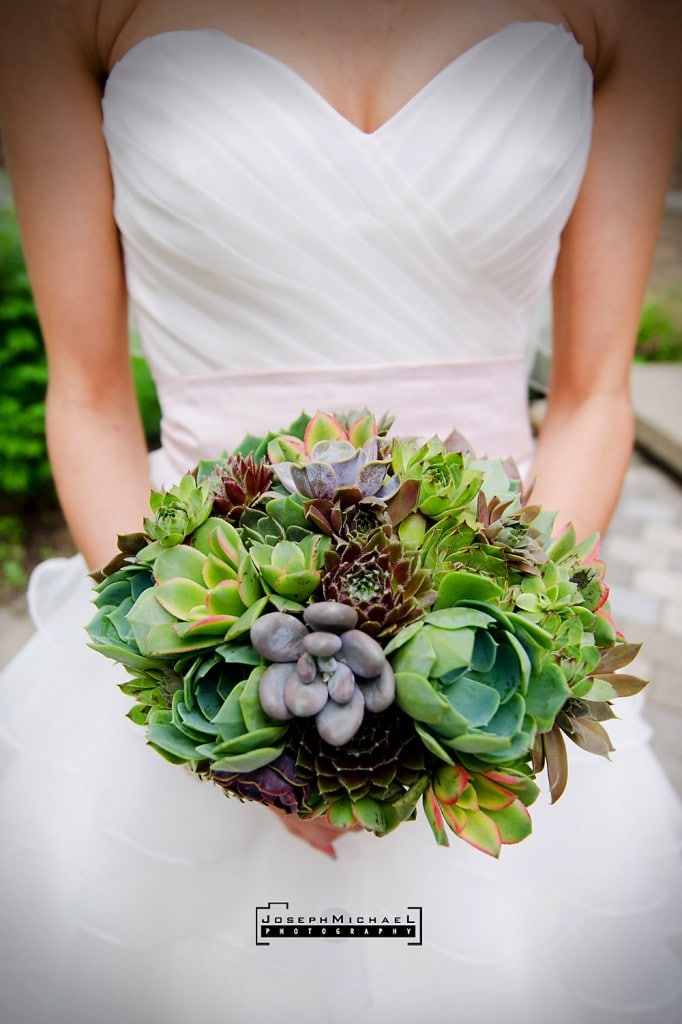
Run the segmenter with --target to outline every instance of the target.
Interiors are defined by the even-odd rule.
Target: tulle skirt
[[[89,584],[80,558],[47,561],[33,575],[29,603],[38,631],[3,674],[0,686],[0,1019],[5,1024],[80,1024],[98,1019],[103,1024],[185,1024],[207,1018],[237,1024],[276,1021],[280,1024],[404,1024],[420,1020],[504,1019],[513,1022],[677,1024],[682,1018],[681,911],[679,859],[680,814],[677,798],[648,745],[648,731],[636,699],[623,702],[621,721],[610,724],[616,751],[610,763],[572,748],[568,793],[552,808],[544,791],[532,810],[535,834],[494,861],[453,837],[449,849],[437,847],[423,815],[384,839],[354,832],[338,840],[336,862],[294,839],[265,808],[228,798],[217,788],[164,761],[145,744],[144,731],[124,717],[131,701],[116,688],[124,672],[86,647],[83,625],[90,617]],[[278,938],[265,945],[256,942],[256,917],[268,911],[304,920],[421,919],[421,944],[397,937]]]

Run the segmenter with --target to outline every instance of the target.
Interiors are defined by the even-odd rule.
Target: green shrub
[[[0,594],[4,586],[14,590],[22,590],[28,582],[28,575],[24,567],[25,553],[25,532],[23,523],[17,515],[0,515]]]
[[[32,495],[43,491],[52,485],[44,434],[44,400],[47,381],[47,369],[41,335],[24,264],[15,220],[10,210],[0,210],[0,491],[7,494]]]
[[[659,302],[653,301],[645,304],[640,320],[635,353],[635,360],[642,362],[675,362],[682,361],[682,324],[674,318],[670,311]]]
[[[131,359],[135,387],[143,425],[149,449],[159,446],[160,441],[160,427],[161,411],[154,382],[147,364],[142,356],[134,354]]]
[[[52,481],[44,432],[45,420],[45,397],[48,373],[42,338],[23,257],[15,218],[11,208],[0,209],[0,493],[20,499],[42,495],[54,499]],[[154,385],[147,365],[141,355],[131,356],[136,389],[148,446],[153,447],[159,444],[160,410]]]

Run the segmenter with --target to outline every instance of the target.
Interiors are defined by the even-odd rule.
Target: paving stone
[[[643,650],[656,665],[670,666],[676,670],[682,671],[682,639],[672,633],[657,626],[653,626],[632,620],[622,616],[617,619],[617,627],[621,629],[631,642],[643,643]],[[682,694],[679,707],[682,711]]]
[[[604,558],[607,566],[606,581],[609,587],[616,585],[628,587],[631,585],[634,572],[633,566],[609,559],[608,555],[604,554]]]
[[[623,536],[635,538],[640,538],[642,531],[642,525],[641,521],[627,517],[617,508],[612,518],[611,522],[604,535],[604,543],[613,536]]]
[[[671,553],[670,568],[674,570],[682,572],[682,550],[678,551],[674,551]]]
[[[653,543],[633,542],[632,538],[621,537],[617,534],[609,536],[602,546],[600,557],[603,557],[609,568],[615,563],[624,563],[629,566],[656,569],[666,569],[670,562],[671,552],[663,545],[657,545]]]
[[[647,523],[670,524],[676,520],[676,509],[667,504],[663,504],[644,498],[631,497],[626,494],[619,504],[618,511],[619,516]]]
[[[656,597],[641,593],[632,587],[613,585],[610,590],[610,599],[611,609],[618,628],[622,628],[621,620],[627,620],[652,626],[660,623],[662,612],[662,601]]]
[[[656,662],[650,666],[650,671],[645,674],[639,669],[634,673],[650,680],[646,691],[647,697],[647,704],[651,702],[668,707],[682,714],[682,668],[669,666],[659,662]],[[630,667],[626,670],[630,672]]]
[[[650,595],[657,598],[674,600],[682,597],[682,574],[656,569],[641,569],[635,572],[633,580],[633,587],[644,595]]]
[[[670,551],[682,553],[682,528],[671,527],[662,531],[658,524],[651,523],[646,526],[642,534],[642,538],[644,542],[654,544],[665,545]]]
[[[650,702],[645,705],[645,717],[653,728],[652,747],[670,781],[678,794],[682,797],[682,756],[680,756],[679,737],[682,731],[682,714],[672,711],[668,708]]]
[[[666,602],[663,612],[662,625],[668,632],[682,637],[682,600],[676,600],[678,601]]]

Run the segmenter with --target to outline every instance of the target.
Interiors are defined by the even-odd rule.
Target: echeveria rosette
[[[458,451],[449,452],[440,438],[434,437],[418,449],[414,444],[398,438],[394,440],[392,451],[392,464],[395,475],[401,479],[411,479],[419,482],[419,492],[415,508],[423,516],[433,519],[464,512],[478,493],[483,477],[477,469],[470,467],[467,455]]]
[[[223,520],[209,519],[194,534],[191,545],[183,544],[164,549],[153,560],[154,586],[141,595],[126,615],[139,649],[149,657],[174,659],[189,651],[213,647],[247,633],[252,623],[263,610],[267,602],[257,571],[236,528]]]
[[[551,729],[560,710],[571,695],[561,668],[551,659],[551,636],[516,613],[504,613],[497,604],[501,591],[492,581],[463,572],[453,572],[443,580],[434,609],[418,622],[405,628],[387,647],[395,673],[398,705],[415,720],[415,727],[428,749],[446,762],[477,766],[510,766],[529,758],[537,733]]]
[[[287,432],[272,437],[267,444],[267,453],[271,464],[293,461],[299,464],[311,461],[313,450],[317,444],[323,441],[341,441],[349,443],[353,449],[361,448],[370,438],[378,438],[387,431],[387,423],[377,424],[375,417],[366,410],[343,417],[334,416],[327,412],[319,411],[303,424],[301,420],[296,423],[304,428],[294,434],[291,429]]]
[[[387,504],[382,501],[370,500],[357,500],[357,493],[351,489],[342,489],[331,499],[321,498],[306,500],[304,507],[304,514],[311,528],[342,543],[351,540],[358,540],[368,537],[377,530],[390,523]]]
[[[137,701],[127,716],[137,724],[146,724],[151,712],[170,708],[173,692],[182,684],[173,667],[162,659],[151,657],[139,649],[128,616],[138,599],[153,587],[153,577],[147,566],[132,563],[126,565],[103,578],[96,588],[94,600],[97,612],[86,628],[90,638],[89,646],[125,667],[133,678],[120,685],[120,690]]]
[[[249,646],[226,645],[221,652],[191,659],[184,664],[182,687],[174,694],[170,710],[153,712],[149,718],[147,736],[149,744],[172,763],[185,764],[198,774],[215,779],[228,792],[232,789],[228,777],[235,773],[255,773],[277,760],[285,751],[288,728],[265,714],[258,698],[258,687],[263,667],[252,663],[259,658]]]
[[[526,574],[536,575],[547,561],[554,515],[536,506],[523,505],[520,481],[503,460],[474,460],[465,452],[461,457],[468,472],[477,474],[481,485],[466,508],[454,508],[431,525],[424,528],[419,546],[423,564],[433,575],[434,583],[438,585],[443,576],[454,569],[462,569],[487,576],[506,589],[519,583]],[[398,531],[405,534],[407,524],[402,524]]]
[[[157,542],[162,547],[169,547],[181,543],[197,529],[211,514],[213,506],[213,497],[208,482],[197,483],[193,474],[186,474],[177,485],[164,492],[152,492],[150,499],[150,507],[154,518],[144,518],[144,528],[149,538]]]
[[[250,556],[260,578],[261,583],[272,604],[281,611],[287,610],[302,611],[306,602],[320,586],[325,555],[330,543],[330,538],[317,534],[310,534],[298,542],[283,539],[272,546],[264,543],[254,543],[250,548]]]
[[[531,833],[532,823],[527,809],[535,800],[540,790],[529,775],[513,769],[491,769],[484,771],[472,771],[457,763],[440,765],[433,774],[422,799],[425,814],[439,845],[449,845],[445,825],[459,838],[481,851],[495,857],[499,856],[502,846],[520,842]]]
[[[575,532],[572,526],[568,526],[549,551],[549,558],[567,574],[580,592],[584,605],[592,612],[599,613],[612,625],[606,606],[609,594],[605,581],[605,564],[597,558],[600,546],[599,534],[593,534],[581,543],[577,543]]]
[[[240,534],[245,544],[249,547],[253,544],[264,544],[271,547],[284,540],[298,543],[315,532],[305,515],[303,506],[304,500],[298,495],[281,495],[270,499],[261,507],[252,507],[245,510],[239,522]]]
[[[408,549],[392,536],[389,527],[375,531],[368,539],[354,541],[331,550],[327,553],[322,584],[322,596],[327,600],[349,605],[358,613],[358,628],[385,643],[404,626],[421,617],[436,598],[436,591],[432,589],[429,574],[421,568],[418,554]]]
[[[600,544],[597,534],[577,544],[574,531],[570,526],[559,539],[548,546],[548,558],[537,576],[525,578],[513,591],[513,606],[551,635],[553,656],[564,674],[570,693],[552,728],[537,735],[533,750],[534,771],[547,770],[551,797],[554,802],[562,795],[568,780],[568,759],[564,739],[565,735],[588,752],[607,757],[614,748],[602,723],[615,717],[611,704],[612,699],[637,693],[647,684],[642,679],[617,672],[633,660],[639,649],[639,645],[620,643],[608,613],[608,591],[604,582],[604,564],[595,558]]]
[[[105,577],[96,585],[93,599],[97,612],[86,628],[90,638],[90,646],[134,671],[145,671],[150,664],[157,665],[137,644],[128,616],[138,599],[154,585],[154,578],[148,566],[133,563],[126,565]]]
[[[355,448],[351,442],[342,440],[321,440],[313,448],[309,460],[301,463],[291,462],[277,462],[273,464],[273,470],[280,481],[289,492],[298,493],[308,499],[334,500],[339,491],[353,492],[357,501],[373,498],[385,502],[397,492],[400,482],[396,476],[387,476],[390,463],[389,459],[378,459],[378,438],[372,437],[359,448]]]
[[[563,650],[561,664],[570,687],[571,697],[563,706],[552,729],[537,736],[533,751],[533,766],[536,773],[546,767],[552,801],[558,800],[565,790],[568,779],[568,757],[564,740],[566,736],[584,750],[607,758],[614,749],[603,723],[615,718],[611,702],[616,699],[638,694],[648,683],[639,677],[620,671],[634,661],[642,645],[617,641],[613,645],[596,648],[588,632],[581,643]]]

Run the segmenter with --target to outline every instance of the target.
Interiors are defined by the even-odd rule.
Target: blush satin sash
[[[216,458],[235,447],[247,433],[259,435],[288,426],[302,410],[312,415],[319,409],[340,412],[368,408],[379,418],[385,411],[395,416],[394,433],[426,439],[435,434],[444,439],[454,427],[466,436],[478,456],[500,457],[513,456],[521,468],[532,455],[532,438],[528,420],[525,358],[514,357],[468,362],[343,368],[337,369],[319,368],[207,374],[172,378],[157,385],[163,412],[161,433],[162,448],[152,456],[152,473],[154,485],[170,484],[202,458]]]

